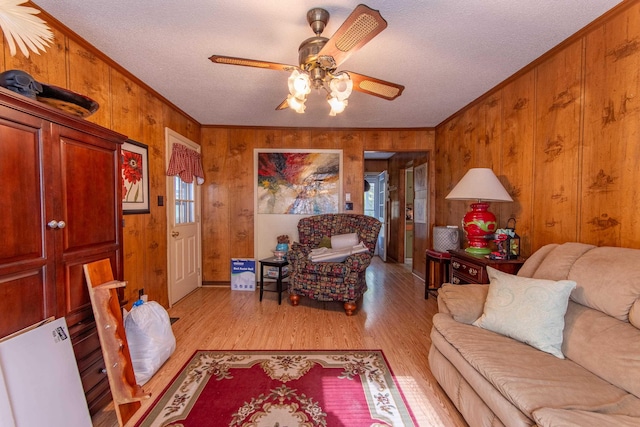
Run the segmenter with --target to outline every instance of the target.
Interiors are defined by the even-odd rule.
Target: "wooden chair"
[[[126,286],[126,282],[114,280],[110,260],[105,259],[83,265],[84,272],[93,309],[96,325],[105,363],[107,374],[119,425],[123,427],[127,422],[141,406],[140,400],[149,398],[152,394],[146,394],[136,382],[123,323],[122,313],[117,293],[117,288]]]

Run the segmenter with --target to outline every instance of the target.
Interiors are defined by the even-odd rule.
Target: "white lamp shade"
[[[347,73],[340,73],[330,81],[329,85],[331,90],[331,97],[335,97],[340,101],[345,101],[350,95],[352,91],[353,87],[353,82]]]
[[[473,168],[468,171],[453,189],[445,198],[449,200],[471,200],[494,201],[514,201],[511,197],[492,170],[489,168]]]
[[[334,116],[344,111],[348,103],[348,100],[344,100],[342,101],[335,97],[332,97],[328,99],[328,103],[329,103],[331,107],[330,116]]]
[[[295,68],[292,73],[288,79],[288,85],[290,93],[295,97],[299,99],[304,99],[311,91],[311,84],[310,79],[308,74],[304,72],[300,72]]]
[[[287,99],[287,103],[290,109],[294,110],[297,113],[302,114],[304,113],[306,108],[305,103],[306,99],[299,99],[292,95],[288,95]]]

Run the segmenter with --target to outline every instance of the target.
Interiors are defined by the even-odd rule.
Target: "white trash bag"
[[[130,312],[126,314],[124,324],[136,381],[140,385],[145,384],[171,355],[175,351],[176,341],[172,330],[169,316],[166,310],[156,302],[144,302],[137,300]]]

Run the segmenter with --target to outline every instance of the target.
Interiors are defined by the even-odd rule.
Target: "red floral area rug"
[[[350,351],[197,351],[144,417],[138,422],[137,427],[205,427],[210,426],[249,427],[352,427],[413,426],[417,424],[396,383],[382,351],[374,350]]]

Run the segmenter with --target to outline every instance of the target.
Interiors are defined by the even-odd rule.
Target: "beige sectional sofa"
[[[484,307],[492,285],[443,285],[438,296],[439,313],[434,316],[429,364],[436,379],[471,426],[640,426],[640,250],[609,247],[599,247],[577,243],[550,244],[538,250],[525,262],[517,277],[511,276],[514,282],[531,281],[525,278],[575,281],[563,318],[564,324],[560,332],[561,354],[553,355],[517,340],[473,324],[489,309]],[[494,301],[505,301],[505,291],[494,287],[490,299]],[[544,312],[546,302],[534,298],[535,304]],[[521,320],[527,330],[529,319]]]

